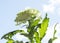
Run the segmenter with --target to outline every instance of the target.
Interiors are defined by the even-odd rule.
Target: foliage
[[[45,17],[46,18],[40,19],[43,17],[39,16],[41,17],[37,17],[37,14],[40,12],[38,10],[32,9],[28,9],[23,11],[22,11],[18,13],[16,18],[15,21],[16,23],[17,21],[17,25],[21,25],[21,23],[26,24],[24,23],[28,22],[28,26],[26,26],[27,32],[27,33],[23,31],[25,30],[16,30],[8,33],[3,36],[2,37],[1,39],[3,39],[3,38],[7,40],[8,40],[7,43],[23,43],[23,41],[15,41],[11,38],[18,33],[20,33],[20,35],[24,35],[26,37],[31,41],[29,42],[25,42],[28,43],[41,43],[42,40],[46,34],[47,29],[49,22],[49,18],[47,17],[47,13]],[[54,38],[56,31],[57,30],[54,30],[54,37],[53,35],[54,39],[55,37]],[[50,41],[51,43],[51,38]]]
[[[56,30],[57,29],[55,29],[57,25],[58,24],[55,24],[54,29],[53,38],[50,38],[48,42],[49,43],[53,43],[54,40],[58,38],[56,36],[55,38]]]

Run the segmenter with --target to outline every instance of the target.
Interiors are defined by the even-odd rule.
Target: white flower
[[[16,18],[15,21],[21,23],[22,22],[26,22],[26,21],[31,19],[32,17],[36,17],[36,15],[40,12],[38,10],[34,9],[27,9],[18,13]]]

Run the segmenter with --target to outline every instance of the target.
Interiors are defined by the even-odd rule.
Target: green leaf
[[[23,43],[23,41],[16,41],[13,43]]]
[[[35,20],[34,19],[30,22],[29,20],[29,26],[27,30],[29,32],[33,32],[34,34],[35,29],[37,32],[37,25],[39,24],[40,20],[39,18]]]
[[[40,43],[40,40],[38,32],[35,32],[34,37],[36,41],[36,43]]]
[[[56,31],[56,29],[55,29],[57,25],[57,22],[54,27],[53,39],[53,42],[56,38],[57,40],[57,37],[55,37]]]
[[[14,40],[11,39],[6,42],[8,43],[14,43]]]
[[[52,43],[53,40],[51,39],[49,39],[48,43]]]
[[[55,37],[56,31],[56,29],[55,29],[57,25],[57,22],[54,27],[54,30],[53,37]]]
[[[40,20],[41,19],[36,19],[36,21],[35,19],[31,25],[31,27],[38,25],[38,24]]]
[[[21,33],[21,35],[25,35],[23,36],[28,37],[30,35],[26,33]]]
[[[54,36],[53,41],[58,38],[56,36],[55,38]]]
[[[47,18],[47,14],[46,16],[42,22],[41,24],[41,28],[39,28],[39,33],[40,39],[42,39],[46,33],[49,21],[49,18]]]
[[[17,34],[18,33],[25,33],[24,30],[16,30],[11,32],[10,32],[4,35],[4,37],[3,35],[1,39],[4,39],[2,38],[7,39],[11,39],[13,35]]]
[[[56,37],[52,38],[50,38],[48,42],[49,43],[53,43],[54,40],[58,38]]]

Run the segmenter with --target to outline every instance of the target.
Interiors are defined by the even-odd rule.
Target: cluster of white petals
[[[25,22],[28,20],[29,20],[33,17],[36,17],[39,12],[38,10],[34,9],[25,9],[25,10],[18,13],[16,18],[15,21],[20,23]]]

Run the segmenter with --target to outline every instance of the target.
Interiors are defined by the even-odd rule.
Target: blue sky
[[[56,28],[57,29],[58,33],[57,33],[57,36],[59,37],[60,35],[59,34],[60,34],[60,32],[59,31],[60,29],[59,28],[60,27],[60,6],[59,6],[60,5],[60,0],[0,0],[0,39],[5,34],[9,32],[17,29],[20,29],[20,27],[19,26],[15,26],[14,18],[15,19],[16,15],[19,11],[24,10],[25,8],[29,7],[37,9],[40,11],[43,18],[45,15],[46,12],[48,13],[48,16],[50,18],[50,23],[48,29],[49,32],[47,34],[50,34],[46,36],[45,38],[47,37],[47,39],[45,40],[44,38],[43,41],[42,41],[43,43],[47,43],[47,39],[49,39],[49,37],[51,37],[51,35],[53,31],[52,32],[55,23],[56,24],[58,22],[58,24]],[[1,43],[5,43],[5,40],[4,39],[0,40]],[[56,43],[57,41],[53,43]],[[50,29],[50,28],[52,28]],[[58,40],[60,40],[58,39]],[[49,30],[50,30],[50,31]],[[51,32],[51,33],[50,33]],[[50,35],[50,36],[49,35]]]

